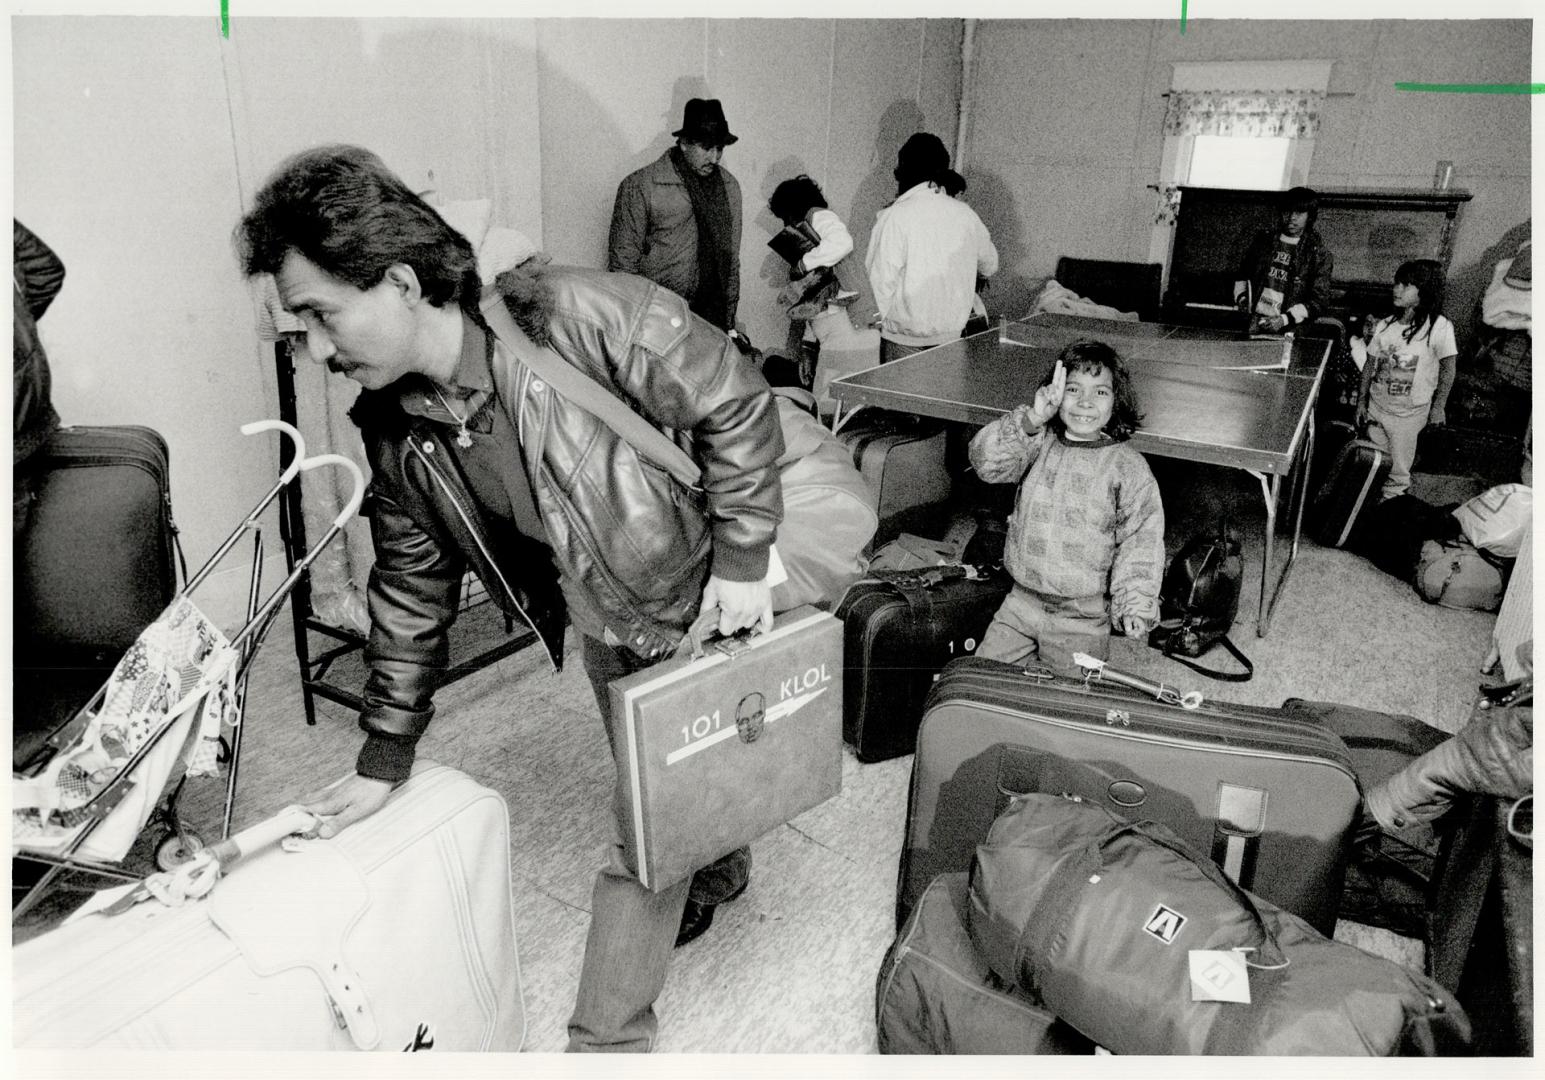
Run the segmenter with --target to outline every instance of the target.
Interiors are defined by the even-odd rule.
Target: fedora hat
[[[720,100],[693,98],[685,103],[682,127],[671,134],[676,137],[707,146],[728,146],[738,141],[737,137],[729,132]]]

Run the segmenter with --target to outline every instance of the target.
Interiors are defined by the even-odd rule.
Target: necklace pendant
[[[471,448],[473,444],[471,437],[466,427],[462,427],[459,431],[456,440],[457,445],[463,448]]]

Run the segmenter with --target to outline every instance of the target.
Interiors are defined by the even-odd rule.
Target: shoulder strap
[[[497,339],[549,386],[567,400],[595,416],[644,457],[668,472],[685,486],[695,488],[701,482],[701,469],[689,455],[615,395],[550,349],[536,344],[513,321],[501,295],[496,294],[482,302],[481,311]]]
[[[1165,656],[1201,674],[1220,681],[1233,682],[1247,682],[1253,675],[1253,664],[1245,654],[1225,635],[1217,641],[1246,669],[1242,672],[1224,672],[1205,667],[1168,649],[1164,650]]]

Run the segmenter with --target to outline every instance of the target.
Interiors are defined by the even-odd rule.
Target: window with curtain
[[[1219,62],[1176,64],[1163,118],[1163,142],[1150,259],[1167,267],[1182,185],[1279,190],[1306,183],[1331,71],[1330,61],[1288,61],[1263,63],[1223,61]]]
[[[1156,225],[1172,224],[1178,201],[1176,189],[1181,185],[1284,190],[1308,172],[1308,160],[1319,125],[1324,91],[1291,91],[1175,90],[1170,93],[1164,120],[1167,175],[1162,180]]]

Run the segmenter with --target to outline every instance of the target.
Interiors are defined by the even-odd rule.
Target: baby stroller
[[[90,702],[50,735],[43,750],[13,767],[13,858],[49,867],[13,906],[13,923],[34,906],[64,871],[82,871],[112,880],[135,881],[139,877],[118,867],[152,819],[168,829],[155,848],[158,868],[168,871],[204,847],[201,837],[181,824],[176,812],[177,799],[188,777],[217,775],[221,764],[228,766],[221,838],[229,837],[238,774],[246,675],[258,648],[300,576],[357,512],[364,493],[364,478],[357,464],[335,453],[306,458],[302,435],[288,423],[267,419],[242,426],[244,436],[275,429],[293,440],[293,458],[276,483],[152,624],[143,631]],[[353,477],[353,493],[323,536],[295,565],[286,580],[260,604],[262,545],[257,519],[298,474],[325,465],[342,465]],[[190,596],[248,531],[255,537],[245,625],[228,639],[193,602]],[[176,786],[163,802],[159,796],[180,762],[186,763]]]

